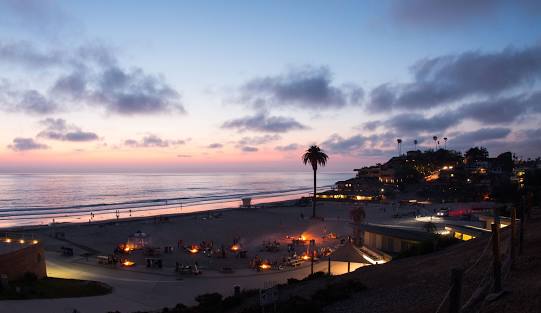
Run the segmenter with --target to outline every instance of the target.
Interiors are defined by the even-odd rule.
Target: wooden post
[[[348,274],[350,271],[350,263],[348,260],[347,269]]]
[[[330,277],[331,273],[331,258],[329,255],[328,260],[328,274]]]
[[[515,267],[516,251],[516,207],[513,207],[511,213],[511,237],[510,241],[511,257],[511,267],[513,268]]]
[[[519,243],[519,254],[522,255],[523,253],[523,248],[524,228],[524,220],[525,216],[524,212],[525,208],[524,199],[523,197],[521,204],[520,215],[520,224]]]
[[[499,237],[500,231],[498,224],[492,224],[492,232],[493,238],[492,236],[493,250],[493,260],[494,282],[494,293],[499,293],[501,290],[501,267],[500,244],[500,235]]]
[[[463,281],[463,269],[457,268],[453,268],[451,271],[451,289],[449,301],[449,313],[459,313],[461,308],[462,283]]]

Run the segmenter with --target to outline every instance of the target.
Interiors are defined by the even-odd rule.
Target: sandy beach
[[[262,288],[285,282],[289,278],[305,278],[310,272],[310,261],[303,262],[297,267],[274,268],[260,272],[249,266],[254,257],[278,263],[290,254],[286,248],[292,237],[303,237],[315,240],[317,249],[338,247],[341,239],[351,235],[352,231],[348,212],[358,203],[326,201],[318,202],[317,211],[318,219],[310,219],[312,206],[296,206],[292,200],[264,205],[248,209],[234,208],[194,213],[166,215],[147,218],[130,218],[92,223],[68,224],[27,228],[26,234],[32,234],[41,240],[45,248],[49,276],[104,281],[115,288],[111,295],[92,298],[16,301],[5,301],[0,305],[7,306],[14,312],[26,312],[45,303],[51,308],[51,312],[71,312],[64,308],[76,308],[83,312],[101,312],[123,308],[127,311],[132,310],[154,309],[167,305],[173,306],[177,303],[193,304],[195,295],[210,292],[218,292],[229,296],[236,284],[244,288]],[[160,251],[159,257],[163,263],[161,268],[146,267],[146,256],[143,249],[122,254],[123,258],[133,261],[135,265],[128,268],[118,265],[104,265],[97,262],[96,255],[111,255],[118,245],[127,242],[129,236],[137,232],[141,232],[149,235],[151,246]],[[419,207],[374,203],[364,203],[366,222],[422,230],[423,221],[411,215]],[[199,245],[204,241],[213,243],[214,247],[224,246],[227,251],[226,258],[210,257],[202,253],[192,254],[179,247],[179,239],[184,246]],[[203,275],[181,275],[175,271],[176,263],[193,266],[196,262]],[[346,262],[332,262],[332,274],[343,274],[347,272]],[[235,240],[247,254],[246,258],[239,258],[229,249]],[[276,252],[261,251],[264,241],[276,242],[280,244]],[[314,271],[327,271],[327,261],[326,257],[315,264]],[[61,247],[68,247],[74,250],[74,257],[61,256]],[[424,207],[421,211],[429,213],[442,205],[435,204]],[[300,255],[306,251],[306,247],[297,247],[295,252]],[[434,222],[441,228],[445,221],[434,218]],[[54,233],[61,233],[65,238],[54,238]],[[164,253],[164,247],[172,247],[171,253]],[[225,267],[232,269],[230,273],[221,273]],[[336,234],[336,239],[325,237],[330,233]],[[354,270],[364,264],[354,264],[350,270]],[[457,207],[462,204],[446,205]],[[404,217],[392,217],[397,214]]]

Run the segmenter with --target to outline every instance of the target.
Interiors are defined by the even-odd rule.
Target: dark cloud
[[[253,79],[249,81],[240,88],[241,95],[238,100],[243,103],[249,104],[259,108],[268,108],[276,106],[285,106],[312,109],[324,109],[339,108],[349,105],[360,105],[364,95],[362,88],[352,84],[348,84],[340,86],[334,86],[332,83],[332,75],[330,71],[327,67],[317,67],[308,66],[298,69],[293,69],[283,75],[262,77]]]
[[[284,152],[289,151],[294,151],[299,149],[302,147],[298,144],[294,143],[283,146],[277,146],[276,145],[275,150]]]
[[[250,130],[253,131],[265,132],[282,133],[294,130],[300,130],[308,128],[292,118],[279,116],[270,116],[265,112],[260,112],[252,116],[247,116],[240,118],[227,121],[223,123],[222,128],[229,129],[235,129],[241,132]]]
[[[223,144],[217,143],[211,143],[213,144],[209,144],[207,147],[207,148],[212,149],[218,149],[223,148]]]
[[[32,43],[24,41],[18,42],[0,42],[0,58],[4,64],[20,64],[29,68],[34,67],[41,67],[57,65],[62,65],[65,61],[65,55],[63,51],[59,50],[43,51],[35,47]]]
[[[241,146],[254,145],[260,145],[264,144],[281,139],[280,135],[275,134],[275,135],[254,136],[252,137],[244,137],[237,141],[237,145]]]
[[[16,151],[20,151],[39,150],[48,149],[47,145],[36,142],[34,139],[30,138],[23,138],[19,137],[14,139],[13,138],[13,143],[7,146],[8,148],[13,150]]]
[[[27,91],[22,90],[10,93],[20,95],[19,98],[26,97],[24,102],[12,100],[6,110],[32,112],[38,114],[46,114],[56,112],[61,108],[55,102],[70,103],[62,108],[72,110],[81,104],[103,108],[106,112],[123,115],[148,114],[170,112],[185,113],[180,93],[170,86],[161,75],[152,75],[137,67],[126,69],[120,66],[114,51],[107,46],[98,42],[89,42],[70,50],[53,50],[43,51],[26,42],[14,42],[10,43],[0,42],[0,63],[11,65],[21,65],[28,69],[32,69],[39,73],[43,68],[51,67],[60,74],[54,78],[49,94],[43,95],[34,90]],[[6,93],[5,83],[0,89],[0,93]]]
[[[360,149],[364,145],[367,140],[367,137],[360,135],[355,135],[348,138],[344,138],[334,133],[331,137],[326,140],[321,144],[323,148],[328,150],[334,153],[349,153],[355,150]]]
[[[54,140],[77,142],[81,142],[94,141],[100,139],[96,133],[83,131],[78,127],[74,125],[70,125],[63,119],[48,118],[39,122],[46,128],[38,134],[38,137],[43,138]]]
[[[43,115],[52,113],[59,110],[59,107],[57,103],[49,99],[38,91],[33,89],[27,90],[19,90],[12,85],[11,83],[4,79],[0,79],[0,110],[7,112],[20,112],[32,115]]]
[[[404,134],[423,132],[434,132],[446,130],[448,128],[456,125],[460,122],[460,118],[454,113],[445,112],[429,117],[425,117],[423,114],[411,113],[398,114],[382,123],[389,128],[399,133]]]
[[[464,0],[410,0],[406,1],[396,0],[391,3],[391,12],[395,20],[407,24],[416,25],[447,26],[453,24],[471,20],[476,17],[489,15],[494,12],[503,1],[497,0],[478,0],[474,1]]]
[[[488,141],[492,140],[503,139],[507,137],[512,131],[508,128],[496,127],[494,128],[482,128],[477,130],[466,132],[460,133],[454,136],[449,139],[449,143],[455,146],[464,148],[469,147]]]
[[[371,100],[368,105],[369,110],[381,112],[393,109],[400,109],[404,110],[413,109],[421,110],[440,106],[472,97],[489,97],[494,98],[501,94],[519,89],[531,89],[541,77],[541,44],[521,49],[508,48],[496,53],[468,52],[456,55],[451,55],[421,60],[411,68],[414,78],[412,83],[392,85],[384,84],[371,91]]]
[[[0,23],[4,23],[12,25],[16,25],[21,29],[34,33],[39,32],[40,36],[45,36],[51,38],[57,38],[62,34],[72,32],[75,30],[80,31],[81,26],[77,23],[68,15],[62,9],[58,4],[58,1],[44,0],[5,0],[0,2]]]
[[[243,146],[245,147],[241,147],[241,150],[244,152],[257,152],[259,149],[255,147],[247,146]]]
[[[153,147],[164,148],[172,146],[181,145],[185,144],[187,142],[184,140],[169,140],[163,139],[155,135],[144,136],[141,140],[128,139],[124,141],[124,145],[132,147],[143,148]]]
[[[102,106],[108,112],[124,115],[147,114],[169,112],[186,113],[180,101],[181,95],[166,83],[163,77],[146,74],[141,68],[135,68],[127,71],[116,66],[103,68],[99,75],[92,75],[87,72],[79,70],[58,78],[52,89],[55,95],[64,97],[72,101],[80,101],[91,103],[95,106]]]

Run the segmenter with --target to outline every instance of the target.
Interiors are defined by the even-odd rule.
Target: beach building
[[[450,235],[455,238],[461,240],[466,241],[477,238],[491,232],[489,230],[478,227],[469,226],[455,225],[445,225],[445,231],[449,232]]]
[[[5,236],[0,239],[0,275],[9,281],[13,281],[23,279],[26,273],[30,273],[35,274],[38,279],[47,276],[46,271],[45,256],[43,247],[39,240],[18,238],[10,236]]]
[[[374,224],[365,224],[362,226],[363,236],[363,245],[378,254],[384,254],[395,255],[411,249],[416,245],[424,241],[432,240],[434,236],[430,233],[419,231],[402,228],[376,225]]]

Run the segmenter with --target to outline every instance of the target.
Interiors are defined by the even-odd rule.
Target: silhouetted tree
[[[361,225],[364,221],[366,217],[366,213],[363,207],[359,205],[360,206],[355,206],[350,212],[350,216],[353,221],[354,232],[354,236],[355,244],[359,246],[362,244],[361,241]]]
[[[489,155],[488,150],[484,147],[473,147],[466,151],[465,156],[466,162],[469,163],[479,161],[483,161],[487,160]]]
[[[303,154],[302,159],[303,162],[306,166],[308,163],[312,166],[313,172],[313,200],[312,204],[313,212],[312,217],[316,217],[316,180],[318,165],[325,166],[328,160],[328,155],[321,150],[317,145],[313,145]]]

